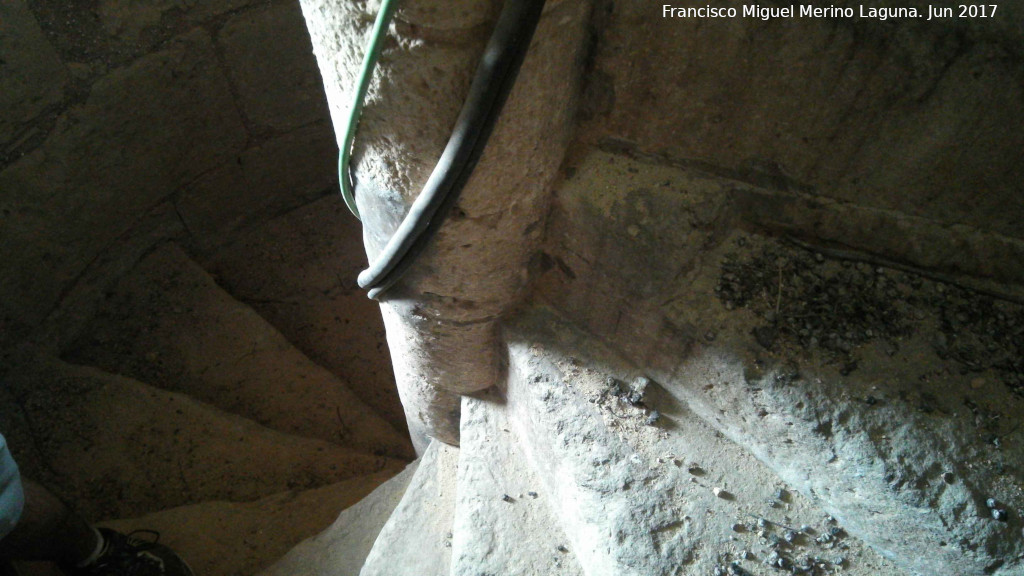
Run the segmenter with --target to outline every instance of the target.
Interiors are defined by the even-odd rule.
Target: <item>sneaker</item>
[[[105,528],[98,528],[105,541],[104,550],[96,560],[88,566],[65,570],[69,576],[193,576],[193,573],[186,563],[171,549],[158,543],[160,533],[150,530],[136,530],[127,535]],[[151,535],[150,539],[139,538],[143,535]]]

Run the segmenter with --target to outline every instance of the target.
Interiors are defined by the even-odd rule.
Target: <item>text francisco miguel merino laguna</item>
[[[928,6],[926,10],[919,10],[913,7],[867,7],[860,5],[856,10],[851,7],[821,7],[810,5],[791,5],[787,7],[752,5],[743,5],[739,7],[716,7],[709,5],[698,7],[677,7],[667,4],[662,4],[662,18],[731,18],[740,17],[767,20],[775,18],[851,18],[856,17],[883,20],[901,18],[926,18],[930,21],[934,18],[980,18],[994,17],[997,5],[961,5],[958,10],[961,14],[957,15],[953,8]]]

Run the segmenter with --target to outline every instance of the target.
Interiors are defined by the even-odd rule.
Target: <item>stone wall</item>
[[[270,0],[102,0],[70,3],[51,0],[10,0],[0,5],[0,242],[4,254],[0,282],[0,349],[30,336],[59,339],[72,329],[65,314],[62,328],[38,330],[57,307],[71,312],[72,321],[103,288],[104,279],[114,277],[157,242],[173,237],[201,259],[245,227],[304,204],[337,188],[334,167],[337,151],[321,82],[297,2]]]
[[[994,18],[966,20],[806,18],[763,20],[755,18],[662,18],[661,5],[643,2],[605,2],[595,21],[596,38],[583,133],[584,143],[723,178],[738,188],[760,187],[765,193],[738,192],[733,199],[745,222],[839,247],[853,248],[926,268],[1024,285],[1024,268],[1019,264],[1024,236],[1024,164],[1020,163],[1024,140],[1024,45],[1021,41],[1022,2],[1001,2]],[[704,1],[672,3],[676,7],[705,6]],[[900,3],[927,11],[925,2]],[[834,5],[858,7],[857,2],[838,2]]]

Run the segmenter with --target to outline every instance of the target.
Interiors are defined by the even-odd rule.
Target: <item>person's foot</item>
[[[135,531],[127,535],[105,528],[98,528],[104,540],[104,547],[97,559],[86,566],[74,568],[63,568],[69,576],[193,576],[191,569],[172,549],[158,543],[159,536],[157,532],[146,530]],[[152,535],[152,539],[139,538],[140,535]]]

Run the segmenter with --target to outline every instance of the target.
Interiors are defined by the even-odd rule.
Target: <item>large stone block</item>
[[[255,3],[254,0],[100,0],[98,14],[103,30],[108,34],[130,42],[136,41],[149,29],[160,26],[165,19],[180,15],[190,22],[198,22]]]
[[[823,254],[737,231],[725,238],[740,221],[729,205],[734,190],[727,180],[632,163],[592,155],[559,192],[556,216],[551,223],[549,270],[539,294],[630,357],[705,422],[764,462],[780,477],[840,521],[845,528],[911,574],[1019,574],[1023,451],[1010,442],[1021,419],[1021,306],[946,284],[933,271],[922,275],[892,268],[870,255],[819,248]],[[911,243],[927,236],[911,227],[899,232]],[[869,228],[873,220],[853,211],[844,214]],[[949,227],[947,242],[955,242],[956,228]],[[948,250],[939,245],[926,254]],[[744,300],[726,296],[742,292]],[[892,234],[895,227],[877,227]]]
[[[55,50],[47,41],[34,17],[23,0],[0,3],[0,44],[3,48],[3,53],[0,57],[0,122],[0,156],[4,155],[8,146],[16,143],[21,131],[37,116],[49,107],[61,101],[67,81],[67,73]]]
[[[42,146],[0,172],[0,244],[5,255],[4,274],[0,280],[0,294],[16,316],[34,323],[54,305],[60,294],[101,251],[116,247],[115,241],[140,218],[183,185],[241,151],[247,135],[236,110],[226,78],[219,70],[210,37],[197,29],[172,41],[166,48],[115,71],[95,83],[86,102],[67,111]]]
[[[233,296],[251,305],[311,359],[353,385],[353,392],[400,431],[407,426],[395,384],[380,309],[356,283],[356,277],[367,261],[362,248],[360,224],[345,207],[340,195],[333,194],[246,231],[231,245],[219,251],[205,266]]]
[[[258,10],[245,12],[233,16],[220,31],[217,40],[223,50],[229,73],[241,101],[241,105],[248,119],[257,127],[281,130],[292,129],[326,118],[328,113],[323,87],[301,11],[297,3],[286,3]]]
[[[335,166],[337,151],[330,125],[319,123],[267,141],[246,151],[194,181],[178,197],[177,206],[198,248],[205,249],[221,245],[226,235],[244,225],[258,215],[275,215],[314,199],[336,184]]]
[[[896,210],[946,223],[961,223],[1020,237],[1024,208],[1019,199],[1019,183],[1024,176],[1018,156],[1024,144],[1024,129],[1019,3],[1003,3],[997,18],[937,22],[909,19],[881,23],[854,18],[792,18],[764,22],[755,18],[662,18],[659,5],[615,2],[599,51],[591,94],[592,108],[607,110],[590,124],[592,136],[625,138],[643,149],[742,173],[781,176],[816,188],[819,194],[864,206]],[[703,6],[704,2],[692,1],[676,5]]]

